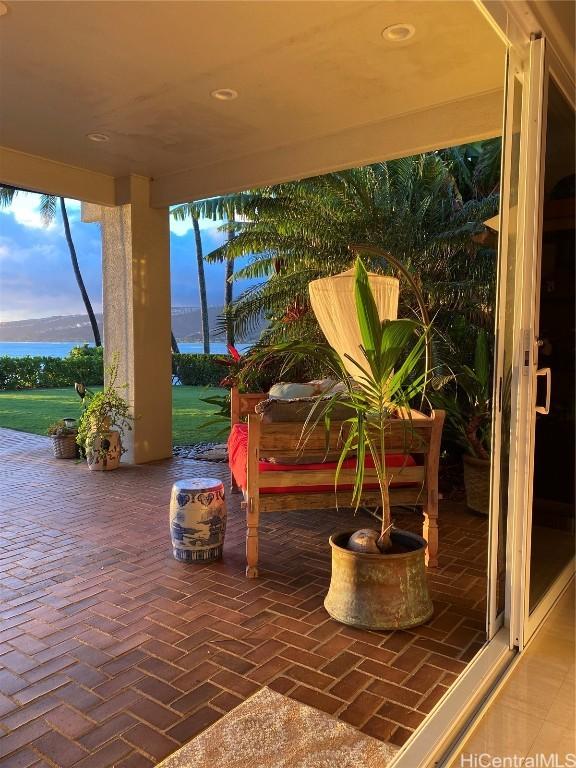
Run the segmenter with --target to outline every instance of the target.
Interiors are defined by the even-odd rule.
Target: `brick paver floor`
[[[409,631],[373,632],[346,627],[330,619],[322,606],[330,571],[329,532],[350,526],[351,511],[266,515],[262,524],[261,577],[253,582],[244,578],[244,524],[237,496],[228,495],[229,522],[223,562],[210,565],[185,565],[172,559],[167,522],[169,494],[173,479],[194,475],[227,476],[223,465],[179,459],[141,467],[124,467],[113,473],[90,473],[83,464],[53,459],[46,439],[0,429],[0,765],[15,768],[34,766],[144,768],[157,762],[264,685],[334,715],[380,739],[402,745],[482,645],[484,620],[486,521],[453,502],[440,503],[440,567],[429,574],[436,611],[426,626]],[[406,512],[395,515],[399,526],[419,530],[419,514]]]

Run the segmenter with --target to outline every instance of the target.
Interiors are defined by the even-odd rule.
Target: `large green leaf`
[[[396,392],[401,388],[405,386],[407,379],[413,375],[421,360],[425,349],[426,341],[426,336],[423,334],[417,338],[416,342],[409,351],[401,365],[391,376],[388,385],[389,397],[393,397]],[[412,382],[412,391],[416,384]],[[418,395],[418,392],[413,393]]]
[[[381,325],[377,307],[369,283],[367,271],[361,259],[357,257],[355,269],[355,299],[357,318],[365,354],[368,359],[370,354],[378,356],[381,346]]]
[[[415,338],[415,332],[419,325],[416,321],[405,319],[399,319],[397,320],[384,320],[381,325],[380,332],[380,346],[381,376],[387,378],[397,364],[400,357],[405,353],[408,344],[411,338]]]

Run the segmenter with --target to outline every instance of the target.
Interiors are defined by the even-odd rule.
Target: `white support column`
[[[106,365],[118,356],[119,366],[118,383],[128,385],[121,392],[131,404],[135,418],[132,432],[126,435],[125,446],[128,450],[124,460],[133,463],[143,463],[172,456],[171,345],[170,341],[171,319],[169,229],[169,213],[167,208],[151,208],[149,204],[150,183],[147,178],[132,176],[119,182],[118,187],[125,204],[114,207],[85,206],[83,212],[84,221],[100,220],[102,231],[103,294],[103,339]]]

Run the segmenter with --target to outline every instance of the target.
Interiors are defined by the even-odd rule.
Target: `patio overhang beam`
[[[360,166],[494,137],[501,134],[503,93],[501,89],[435,106],[431,108],[321,136],[314,140],[288,146],[280,146],[272,150],[232,161],[225,161],[156,178],[151,182],[151,207],[162,207],[197,199],[318,175],[342,169]]]
[[[117,183],[113,176],[66,164],[43,157],[22,152],[4,147],[0,147],[0,184],[8,185],[20,189],[65,197],[108,206],[117,205]]]
[[[490,92],[389,119],[354,127],[308,141],[202,167],[185,170],[150,180],[150,206],[160,208],[187,201],[326,173],[336,170],[364,165],[492,137],[500,134],[502,118],[502,90],[495,90]],[[31,191],[62,196],[104,206],[122,205],[129,201],[126,194],[126,177],[120,178],[0,146],[0,183]]]

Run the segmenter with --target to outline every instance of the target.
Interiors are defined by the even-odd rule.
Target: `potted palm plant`
[[[448,436],[463,452],[462,458],[467,507],[484,514],[489,513],[490,487],[491,392],[490,354],[487,333],[483,330],[479,330],[476,339],[473,365],[461,363],[456,365],[452,378],[453,386],[448,385],[433,393],[432,398],[436,404],[444,409],[447,415]]]
[[[357,455],[353,503],[358,509],[364,481],[365,457],[370,456],[378,481],[380,500],[380,531],[368,529],[334,535],[329,539],[332,552],[332,579],[325,603],[326,610],[336,619],[372,629],[399,629],[424,623],[431,616],[433,609],[428,590],[424,559],[426,542],[421,536],[394,528],[391,516],[386,448],[391,419],[400,415],[407,433],[411,430],[411,402],[418,396],[424,401],[429,372],[423,362],[429,328],[410,319],[380,320],[365,268],[359,257],[355,269],[355,305],[362,341],[357,359],[349,359],[363,372],[353,380],[347,375],[343,362],[338,380],[346,385],[346,392],[334,394],[325,410],[324,419],[336,402],[345,402],[352,411],[336,474],[349,454]]]
[[[285,356],[285,370],[306,356],[312,356],[324,366],[336,383],[332,394],[315,402],[303,427],[301,441],[304,446],[309,429],[324,422],[329,429],[333,410],[345,407],[350,415],[343,423],[341,454],[337,466],[335,484],[346,458],[356,456],[352,505],[359,509],[365,474],[365,459],[370,456],[378,481],[380,530],[364,529],[331,535],[332,570],[330,587],[324,604],[331,617],[348,624],[371,629],[400,629],[424,623],[432,615],[433,607],[429,596],[425,566],[425,551],[427,543],[421,536],[394,528],[391,516],[389,485],[390,479],[386,463],[386,451],[391,419],[399,416],[406,433],[406,446],[411,444],[412,417],[411,404],[417,397],[420,404],[424,402],[430,371],[425,361],[429,327],[410,319],[380,320],[364,264],[358,257],[355,268],[355,305],[362,341],[357,358],[344,361],[330,346],[303,342],[285,342],[269,348],[268,353]],[[362,372],[353,380],[346,369],[345,362],[353,362]]]
[[[133,418],[128,402],[119,394],[117,385],[118,367],[116,360],[107,369],[107,383],[101,392],[86,394],[83,402],[85,406],[79,424],[77,442],[84,452],[90,470],[113,470],[119,466],[121,455],[126,451],[121,442],[124,432],[132,429]]]

